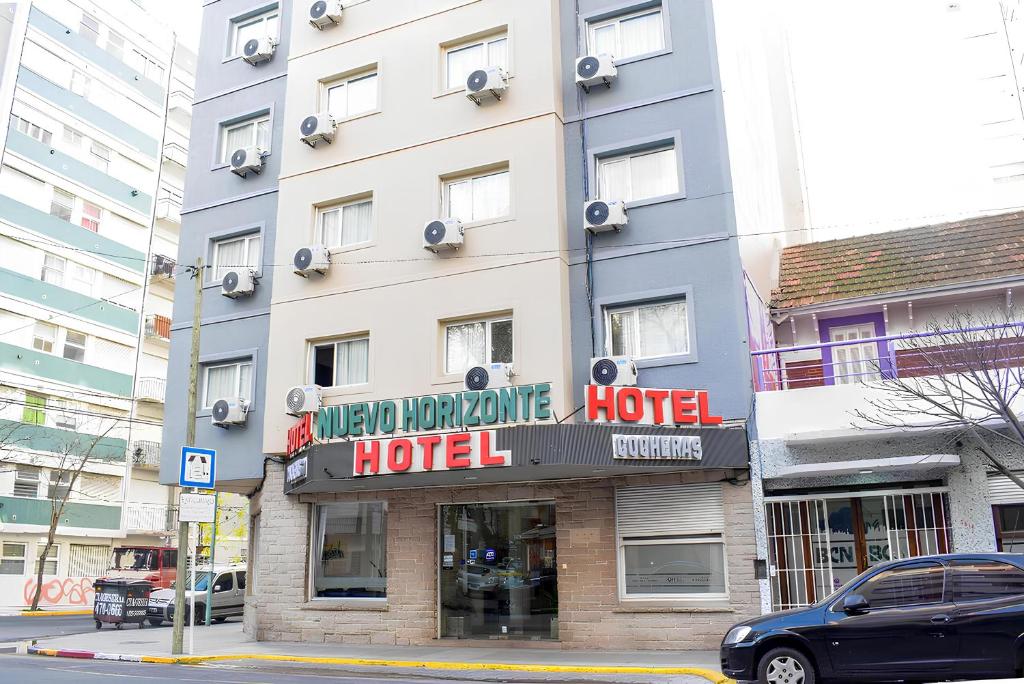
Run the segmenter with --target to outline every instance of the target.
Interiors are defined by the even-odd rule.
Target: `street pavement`
[[[14,616],[0,617],[0,643],[6,643],[18,641],[84,633],[95,631],[94,622],[91,615],[73,615],[69,616],[56,616],[34,617]]]

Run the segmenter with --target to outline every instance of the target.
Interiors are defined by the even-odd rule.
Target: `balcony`
[[[131,453],[133,466],[142,468],[159,469],[161,444],[157,441],[147,440],[137,440],[132,443],[132,448]]]
[[[164,403],[166,390],[166,380],[162,378],[144,377],[137,380],[135,397],[139,402]]]
[[[188,156],[188,148],[177,142],[166,142],[163,148],[163,160],[174,163],[182,167],[187,166]]]
[[[173,113],[182,116],[191,117],[193,102],[193,97],[192,93],[182,89],[178,89],[171,92],[168,99],[168,109]]]
[[[894,401],[894,395],[886,390],[886,380],[910,381],[910,386],[923,388],[928,378],[971,373],[997,373],[1001,370],[1024,367],[1024,322],[945,329],[762,350],[752,352],[755,388],[757,392],[757,426],[759,439],[781,439],[788,442],[817,441],[867,435],[865,427],[880,435],[893,432],[870,425],[855,416],[857,411],[877,415],[878,407],[871,402]],[[927,427],[937,422],[912,403],[907,403],[912,412],[922,411],[918,419],[911,416],[899,417],[910,427]],[[970,382],[964,382],[963,392],[970,392]]]
[[[159,315],[148,315],[145,320],[145,334],[148,339],[165,342],[169,341],[171,326],[171,319],[167,317]]]
[[[175,273],[176,263],[174,259],[164,255],[154,254],[150,268],[150,276],[153,278],[173,278]]]
[[[45,532],[49,525],[52,505],[50,499],[0,496],[0,526],[26,525],[37,526],[40,532]],[[102,505],[68,501],[65,505],[60,525],[64,527],[110,530],[118,530],[121,510],[120,505]]]
[[[161,190],[158,196],[156,207],[156,218],[159,220],[165,220],[179,225],[181,221],[182,199],[182,194],[166,190]]]
[[[176,508],[160,504],[134,503],[127,503],[125,509],[124,527],[126,532],[168,534],[177,526],[177,513]]]

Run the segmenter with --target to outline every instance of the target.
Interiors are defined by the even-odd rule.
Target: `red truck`
[[[110,568],[107,574],[108,578],[142,579],[153,583],[153,589],[170,588],[176,577],[177,549],[173,547],[127,546],[113,549]]]

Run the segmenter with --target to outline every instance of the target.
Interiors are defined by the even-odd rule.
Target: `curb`
[[[27,610],[21,611],[16,615],[23,617],[58,617],[69,616],[90,615],[94,614],[92,609],[83,609],[79,610],[54,611],[48,610],[39,610],[35,611]]]
[[[132,662],[187,665],[232,660],[249,660],[372,667],[393,667],[457,671],[479,670],[574,674],[698,675],[714,684],[726,684],[733,681],[720,673],[701,668],[689,667],[588,666],[551,665],[397,660],[357,658],[328,658],[265,654],[232,654],[201,656],[157,656],[110,654],[86,651],[40,648],[32,647],[27,650],[30,655]]]

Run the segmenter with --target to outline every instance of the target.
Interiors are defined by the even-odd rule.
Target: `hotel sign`
[[[355,477],[404,473],[441,471],[510,466],[512,462],[510,452],[496,450],[496,430],[480,430],[480,431],[425,435],[415,437],[357,441],[354,446],[353,473]]]
[[[711,414],[709,406],[709,396],[706,391],[696,390],[641,388],[628,386],[611,386],[587,385],[586,390],[586,418],[588,422],[694,427],[722,425],[722,417]]]

